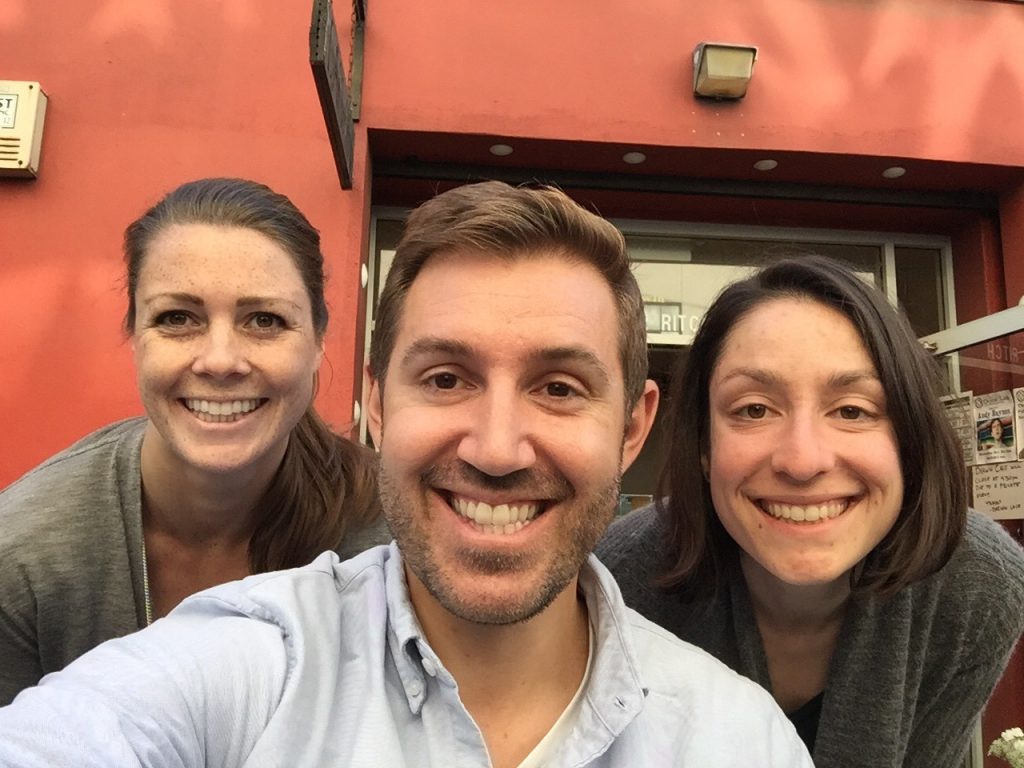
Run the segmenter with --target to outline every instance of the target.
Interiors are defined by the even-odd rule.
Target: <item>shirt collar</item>
[[[592,717],[582,716],[580,720],[615,737],[639,714],[648,691],[641,682],[640,667],[632,641],[629,615],[614,578],[594,555],[590,555],[581,568],[579,587],[586,602],[595,637],[591,672],[584,708],[591,710]],[[385,554],[385,584],[388,612],[388,644],[413,714],[419,714],[426,694],[426,675],[437,676],[443,684],[456,685],[427,642],[410,600],[401,552],[393,541]]]
[[[643,684],[640,665],[632,640],[632,628],[628,610],[623,602],[619,588],[609,571],[594,555],[590,555],[580,571],[579,585],[587,604],[590,620],[595,631],[594,655],[586,703],[596,717],[593,728],[605,727],[613,739],[641,712],[648,690]],[[581,719],[581,726],[591,721],[585,711]]]
[[[388,615],[388,643],[391,656],[394,661],[412,713],[418,716],[426,695],[426,684],[422,649],[429,649],[410,599],[401,553],[396,542],[392,540],[385,555],[385,587]]]

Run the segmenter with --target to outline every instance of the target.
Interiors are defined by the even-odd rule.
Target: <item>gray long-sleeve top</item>
[[[872,597],[855,599],[849,607],[831,666],[813,753],[815,768],[960,768],[975,721],[995,685],[1024,626],[1024,551],[999,525],[971,511],[965,537],[943,570],[885,600]],[[599,544],[597,554],[619,581],[626,603],[683,639],[705,649],[737,671],[771,689],[767,661],[745,582],[735,559],[727,569],[727,585],[716,597],[687,603],[678,591],[655,588],[650,581],[664,561],[659,555],[667,534],[652,505],[618,520]]]
[[[147,419],[135,418],[113,423],[85,437],[49,459],[0,492],[0,707],[9,703],[20,690],[36,684],[43,675],[62,668],[97,644],[141,629],[146,623],[143,589],[140,450]],[[345,558],[391,539],[383,519],[345,539],[340,555]]]

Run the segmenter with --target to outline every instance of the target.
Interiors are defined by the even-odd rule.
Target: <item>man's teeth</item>
[[[262,402],[258,399],[251,399],[220,402],[196,399],[185,399],[185,406],[203,421],[212,422],[225,422],[236,421],[243,415],[255,410]]]
[[[844,500],[840,501],[831,501],[823,504],[802,506],[769,502],[765,502],[761,505],[768,513],[777,518],[799,522],[816,522],[823,519],[835,518],[844,512],[848,506],[849,501]]]
[[[495,534],[511,534],[517,532],[530,523],[539,511],[539,505],[535,503],[501,504],[494,506],[481,502],[455,497],[451,500],[453,508],[461,515],[476,524],[479,529],[486,533]]]

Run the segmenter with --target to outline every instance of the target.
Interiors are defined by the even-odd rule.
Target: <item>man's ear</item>
[[[652,427],[660,397],[660,393],[656,383],[648,378],[645,383],[643,392],[629,415],[626,426],[622,452],[621,471],[625,472],[637,457]]]
[[[370,388],[367,404],[367,425],[374,444],[379,451],[383,427],[382,404],[382,388],[381,383],[372,373],[367,365],[366,374]]]

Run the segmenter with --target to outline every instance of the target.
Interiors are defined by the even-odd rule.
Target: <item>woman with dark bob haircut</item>
[[[338,550],[345,557],[391,539],[377,509],[375,460],[369,450],[333,433],[315,412],[313,401],[328,320],[319,233],[288,199],[259,183],[238,179],[204,179],[174,189],[127,228],[124,239],[127,297],[125,328],[133,350],[139,391],[146,416],[123,420],[94,432],[34,469],[0,493],[0,705],[105,640],[134,632],[165,614],[191,593],[248,574],[303,565],[326,549]]]
[[[669,391],[668,452],[657,503],[615,522],[597,552],[616,576],[629,605],[769,689],[807,743],[817,767],[930,768],[961,766],[973,727],[1024,626],[1024,552],[1000,526],[967,508],[966,474],[958,444],[938,402],[937,367],[915,338],[908,322],[878,290],[837,261],[812,256],[779,261],[727,287],[712,304]]]

